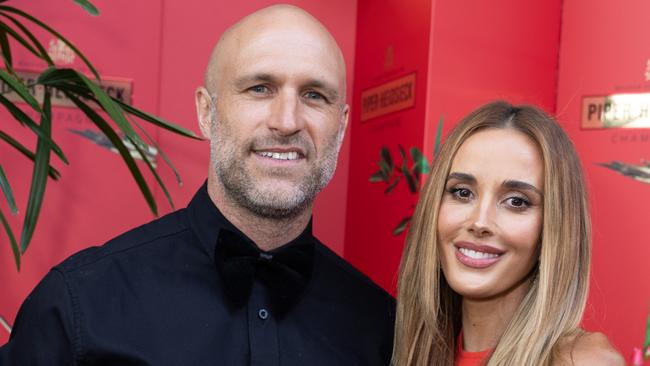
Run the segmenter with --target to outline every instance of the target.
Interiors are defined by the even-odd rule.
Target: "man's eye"
[[[267,87],[263,85],[257,85],[250,88],[249,87],[249,91],[250,91],[257,94],[268,94],[270,91],[271,90]]]
[[[321,94],[317,92],[313,91],[308,91],[310,92],[306,92],[304,95],[307,99],[318,100],[325,100],[325,97]]]

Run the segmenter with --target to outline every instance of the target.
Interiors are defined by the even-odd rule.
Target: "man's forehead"
[[[337,43],[325,27],[309,14],[296,7],[283,5],[269,7],[246,17],[225,32],[222,36],[213,53],[206,76],[206,87],[213,75],[217,80],[231,72],[262,73],[269,71],[264,67],[282,62],[286,64],[286,71],[305,72],[309,70],[290,70],[289,68],[308,65],[319,70],[319,78],[328,79],[332,82],[345,84],[345,63]],[[313,72],[308,72],[314,78]]]

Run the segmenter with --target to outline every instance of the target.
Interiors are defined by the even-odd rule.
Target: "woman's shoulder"
[[[557,366],[625,366],[626,364],[624,359],[612,345],[604,334],[596,332],[586,332],[584,331],[577,335],[569,337],[561,341]]]

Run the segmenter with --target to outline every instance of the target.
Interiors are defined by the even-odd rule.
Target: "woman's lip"
[[[491,258],[472,258],[461,253],[460,249],[456,247],[455,254],[457,259],[463,264],[469,267],[474,268],[480,269],[488,267],[494,264],[499,261],[502,257],[501,255]]]
[[[481,245],[470,242],[462,241],[453,243],[456,248],[463,248],[476,251],[485,253],[501,255],[506,252],[500,249],[487,245]]]
[[[479,269],[489,267],[500,260],[505,251],[499,249],[488,245],[480,245],[475,243],[464,241],[460,241],[454,243],[456,257],[461,263],[469,267]],[[496,255],[496,257],[488,258],[473,258],[461,252],[460,248],[477,252],[478,252]]]

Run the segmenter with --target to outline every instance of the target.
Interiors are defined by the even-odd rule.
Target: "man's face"
[[[285,30],[260,32],[249,38],[243,37],[225,58],[221,71],[216,77],[215,93],[213,93],[210,131],[212,167],[226,194],[239,205],[262,217],[277,218],[290,217],[298,214],[311,204],[315,196],[329,181],[334,173],[338,153],[347,120],[348,109],[344,102],[345,80],[341,63],[331,45],[308,32],[289,31]]]

